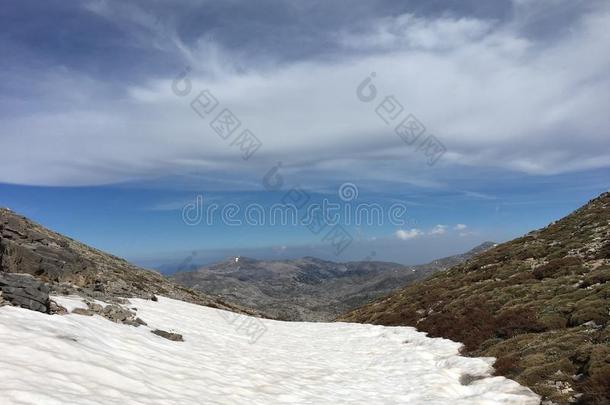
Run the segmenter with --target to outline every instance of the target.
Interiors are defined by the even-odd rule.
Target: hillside
[[[254,313],[245,309],[219,300],[177,284],[155,272],[139,268],[122,259],[95,249],[69,238],[49,230],[34,222],[5,208],[0,208],[0,298],[0,304],[9,297],[8,301],[29,306],[29,300],[38,300],[43,313],[48,311],[45,295],[49,293],[74,294],[91,299],[111,300],[115,298],[133,297],[150,299],[156,295],[160,295],[193,303],[241,312]],[[25,278],[22,274],[32,276]],[[36,295],[44,297],[39,300]],[[32,289],[39,291],[34,293]]]
[[[445,337],[465,344],[465,352],[474,356],[492,356],[498,359],[495,365],[497,374],[512,378],[550,400],[563,404],[575,402],[605,404],[610,403],[610,270],[610,193],[605,193],[565,218],[510,242],[499,245],[445,272],[437,274],[426,280],[409,285],[393,294],[342,316],[339,320],[384,325],[405,325],[414,326],[434,337]]]
[[[395,263],[371,261],[340,263],[309,257],[293,260],[281,260],[267,261],[241,257],[236,262],[234,258],[193,271],[176,273],[171,277],[178,283],[250,308],[255,308],[264,312],[277,319],[299,321],[327,321],[333,319],[340,314],[364,304],[374,299],[388,294],[397,288],[413,281],[422,279],[437,271],[445,270],[492,246],[492,242],[487,242],[466,253],[437,260],[427,264],[418,266],[406,266]]]

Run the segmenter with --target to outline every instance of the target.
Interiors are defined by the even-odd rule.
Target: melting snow
[[[132,299],[130,307],[138,308],[137,315],[149,324],[138,328],[113,323],[99,316],[63,315],[51,316],[12,307],[0,307],[0,396],[3,404],[80,404],[164,404],[338,404],[342,403],[429,404],[539,404],[538,396],[515,382],[501,377],[486,377],[463,386],[459,381],[462,375],[490,376],[492,359],[466,358],[458,355],[459,344],[448,340],[429,338],[412,328],[336,323],[294,323],[263,320],[265,332],[255,343],[232,323],[228,322],[227,312],[159,297],[159,302]],[[173,342],[150,333],[155,328],[183,334],[185,342]],[[82,306],[77,298],[63,298],[60,302],[74,308]]]
[[[72,312],[75,309],[88,309],[87,304],[81,300],[79,296],[54,296],[53,299],[57,304],[65,308],[68,312]]]

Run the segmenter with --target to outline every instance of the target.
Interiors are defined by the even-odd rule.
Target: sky
[[[602,0],[393,1],[297,0],[74,1],[21,1],[4,3],[0,15],[0,204],[83,242],[149,267],[186,261],[205,263],[236,255],[264,258],[283,258],[310,255],[338,261],[373,259],[415,264],[464,251],[483,241],[506,241],[562,217],[609,188],[610,160],[610,3]],[[298,194],[308,196],[306,207],[325,200],[346,210],[376,203],[385,215],[397,204],[405,208],[400,222],[358,223],[344,215],[316,233],[306,223],[270,224],[271,208]],[[264,223],[197,221],[211,204],[243,212],[252,204],[266,214]],[[343,243],[337,243],[336,230],[342,231]]]

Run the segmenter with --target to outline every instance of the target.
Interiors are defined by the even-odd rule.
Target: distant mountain
[[[188,287],[252,308],[258,309],[277,319],[300,321],[316,321],[331,320],[340,314],[374,299],[387,294],[407,283],[427,277],[437,271],[445,270],[494,245],[489,241],[466,253],[437,260],[428,264],[417,266],[406,266],[395,263],[372,261],[339,263],[308,257],[295,260],[264,261],[243,257],[235,258],[193,271],[179,272],[171,276],[175,281]]]
[[[484,252],[465,262],[423,281],[410,284],[393,294],[340,317],[342,321],[380,324],[413,326],[435,337],[443,337],[464,343],[466,352],[474,356],[492,356],[498,359],[495,365],[498,374],[514,379],[555,403],[610,404],[610,193],[605,193],[560,221]]]
[[[161,274],[134,266],[124,260],[85,245],[74,240],[49,230],[8,209],[0,208],[0,305],[7,297],[23,306],[29,306],[31,300],[40,300],[39,305],[32,304],[33,307],[44,312],[48,311],[48,293],[76,294],[91,299],[111,300],[115,297],[152,298],[156,294],[193,303],[241,312],[251,312],[246,310],[181,286],[165,278]],[[31,277],[20,276],[22,273]]]

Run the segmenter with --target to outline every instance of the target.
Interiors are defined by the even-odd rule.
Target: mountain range
[[[486,242],[465,253],[433,261],[427,264],[414,266],[405,266],[400,264],[380,261],[366,261],[341,263],[309,257],[292,260],[257,260],[245,257],[237,257],[192,271],[177,272],[170,277],[180,284],[212,296],[217,296],[225,300],[262,311],[275,319],[297,321],[329,321],[341,314],[387,294],[411,282],[425,278],[438,271],[443,271],[495,245],[491,242]]]

